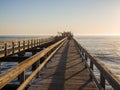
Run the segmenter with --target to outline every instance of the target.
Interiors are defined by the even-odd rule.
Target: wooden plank
[[[89,73],[87,68],[85,68],[85,62],[83,62],[75,46],[75,44],[73,40],[66,42],[60,50],[55,54],[54,58],[52,58],[52,61],[48,63],[46,69],[41,75],[41,77],[33,81],[33,82],[29,88],[28,90],[98,90],[94,82],[90,79],[89,74],[91,73]]]

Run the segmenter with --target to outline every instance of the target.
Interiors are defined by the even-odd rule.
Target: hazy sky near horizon
[[[79,34],[83,35],[90,34],[120,34],[120,0],[0,0],[0,35],[30,35],[49,34],[55,34],[58,32],[67,31],[71,31],[75,34]]]

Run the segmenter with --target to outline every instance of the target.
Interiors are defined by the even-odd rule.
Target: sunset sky
[[[70,31],[74,33],[75,34],[86,35],[90,34],[91,35],[98,35],[119,34],[120,36],[120,0],[0,0],[0,35],[31,35],[50,34],[56,34],[57,32]]]

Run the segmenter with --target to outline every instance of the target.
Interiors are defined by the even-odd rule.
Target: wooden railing
[[[55,53],[63,44],[66,40],[66,38],[63,39],[52,45],[48,47],[40,52],[39,52],[31,57],[25,60],[20,63],[15,67],[13,68],[9,71],[5,73],[0,76],[0,89],[2,88],[7,84],[14,79],[19,75],[22,73],[23,73],[23,77],[22,78],[24,79],[22,83],[18,89],[16,90],[24,90],[24,89],[37,74],[39,77],[39,73],[40,71],[47,63],[52,57]],[[26,80],[24,76],[26,70],[34,64],[38,65],[37,66],[34,72],[32,72],[32,73]],[[47,54],[47,57],[41,65],[40,62],[40,61],[42,57],[46,56]]]
[[[96,84],[99,89],[100,90],[106,90],[106,79],[107,81],[111,86],[114,90],[120,90],[120,77],[119,77],[106,66],[101,60],[90,53],[82,46],[75,40],[75,42],[79,51],[80,54],[82,58],[85,62],[86,63],[86,67],[89,69],[90,73],[90,76],[92,80],[93,78]],[[93,72],[94,72],[94,66],[99,70],[100,74],[100,77],[99,75],[100,80],[98,80],[98,79]]]
[[[51,38],[43,38],[45,39],[41,38],[27,39],[22,40],[18,40],[8,41],[0,42],[0,57],[4,57],[9,55],[12,54],[22,51],[28,49],[38,46],[49,41],[51,41],[55,38],[53,37],[49,37]]]

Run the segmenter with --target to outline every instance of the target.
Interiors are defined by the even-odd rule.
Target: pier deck
[[[95,85],[94,81],[90,79],[90,74],[87,68],[85,68],[85,63],[80,56],[79,52],[77,50],[76,46],[74,42],[74,40],[69,40],[71,41],[68,41],[61,47],[52,59],[47,65],[45,70],[41,74],[40,78],[37,79],[33,81],[31,85],[28,89],[29,90],[98,90],[96,85]]]

